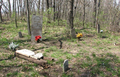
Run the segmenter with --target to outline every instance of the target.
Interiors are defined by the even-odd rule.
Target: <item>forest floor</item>
[[[28,35],[27,28],[27,23],[22,21],[23,22],[18,22],[18,28],[15,28],[15,26],[13,22],[11,22],[1,23],[0,34],[1,38],[0,39],[0,77],[120,77],[120,45],[116,46],[114,45],[115,41],[118,44],[120,40],[120,33],[111,33],[107,30],[103,30],[103,33],[99,33],[98,35],[97,31],[93,28],[89,28],[81,29],[79,27],[75,27],[77,33],[78,32],[79,32],[83,34],[83,36],[79,42],[77,39],[73,39],[68,36],[66,36],[65,30],[66,30],[65,26],[55,26],[49,26],[51,25],[46,26],[46,24],[43,24],[43,31],[42,29],[43,40],[42,42],[35,44],[31,43],[30,38],[32,38]],[[10,50],[8,47],[10,42],[14,42],[18,44],[20,49],[28,49],[34,51],[35,53],[42,52],[44,56],[51,57],[57,60],[53,61],[55,62],[49,61],[48,60],[48,64],[52,67],[45,69],[39,65],[20,58],[16,57],[13,58],[14,54],[14,51]],[[69,68],[70,68],[67,72],[63,73],[63,63],[67,58],[69,62]],[[19,39],[18,35],[18,32],[21,31],[24,37]],[[59,38],[63,42],[62,47],[60,50],[60,45]]]

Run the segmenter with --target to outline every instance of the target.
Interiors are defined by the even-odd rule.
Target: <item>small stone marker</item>
[[[22,38],[23,37],[21,32],[18,32],[19,36],[19,38]]]
[[[41,35],[40,36],[42,37],[42,16],[38,16],[34,15],[32,16],[32,20],[31,33],[31,41],[33,42],[37,42],[35,40],[35,36]],[[42,39],[41,37],[40,41],[42,41]]]
[[[63,72],[65,72],[69,69],[68,66],[68,59],[66,59],[65,61],[64,59],[63,68]]]

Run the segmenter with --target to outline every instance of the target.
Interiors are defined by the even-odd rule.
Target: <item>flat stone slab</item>
[[[36,54],[29,57],[31,57],[36,59],[40,59],[44,56],[43,55],[42,53],[38,53]]]
[[[34,55],[36,54],[32,51],[27,49],[21,49],[23,50],[18,50],[15,52],[29,57],[33,55]]]

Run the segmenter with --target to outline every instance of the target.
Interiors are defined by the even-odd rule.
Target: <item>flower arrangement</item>
[[[13,50],[14,52],[16,49],[19,45],[14,43],[13,41],[11,44],[10,42],[9,48]]]
[[[37,36],[35,36],[35,39],[38,43],[40,40],[41,36],[39,35]]]
[[[83,34],[81,33],[79,33],[75,36],[78,38],[79,41],[82,36],[83,38]]]

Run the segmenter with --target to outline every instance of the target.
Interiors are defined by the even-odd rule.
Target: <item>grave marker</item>
[[[21,32],[18,32],[19,36],[19,38],[22,38],[23,37]]]
[[[38,16],[34,15],[32,16],[32,20],[31,33],[31,41],[33,42],[37,42],[35,40],[35,36],[41,35],[40,36],[42,37],[42,16]],[[41,37],[40,41],[42,41],[42,39]]]
[[[64,60],[63,67],[63,72],[65,72],[69,69],[68,66],[68,59],[66,60]]]

